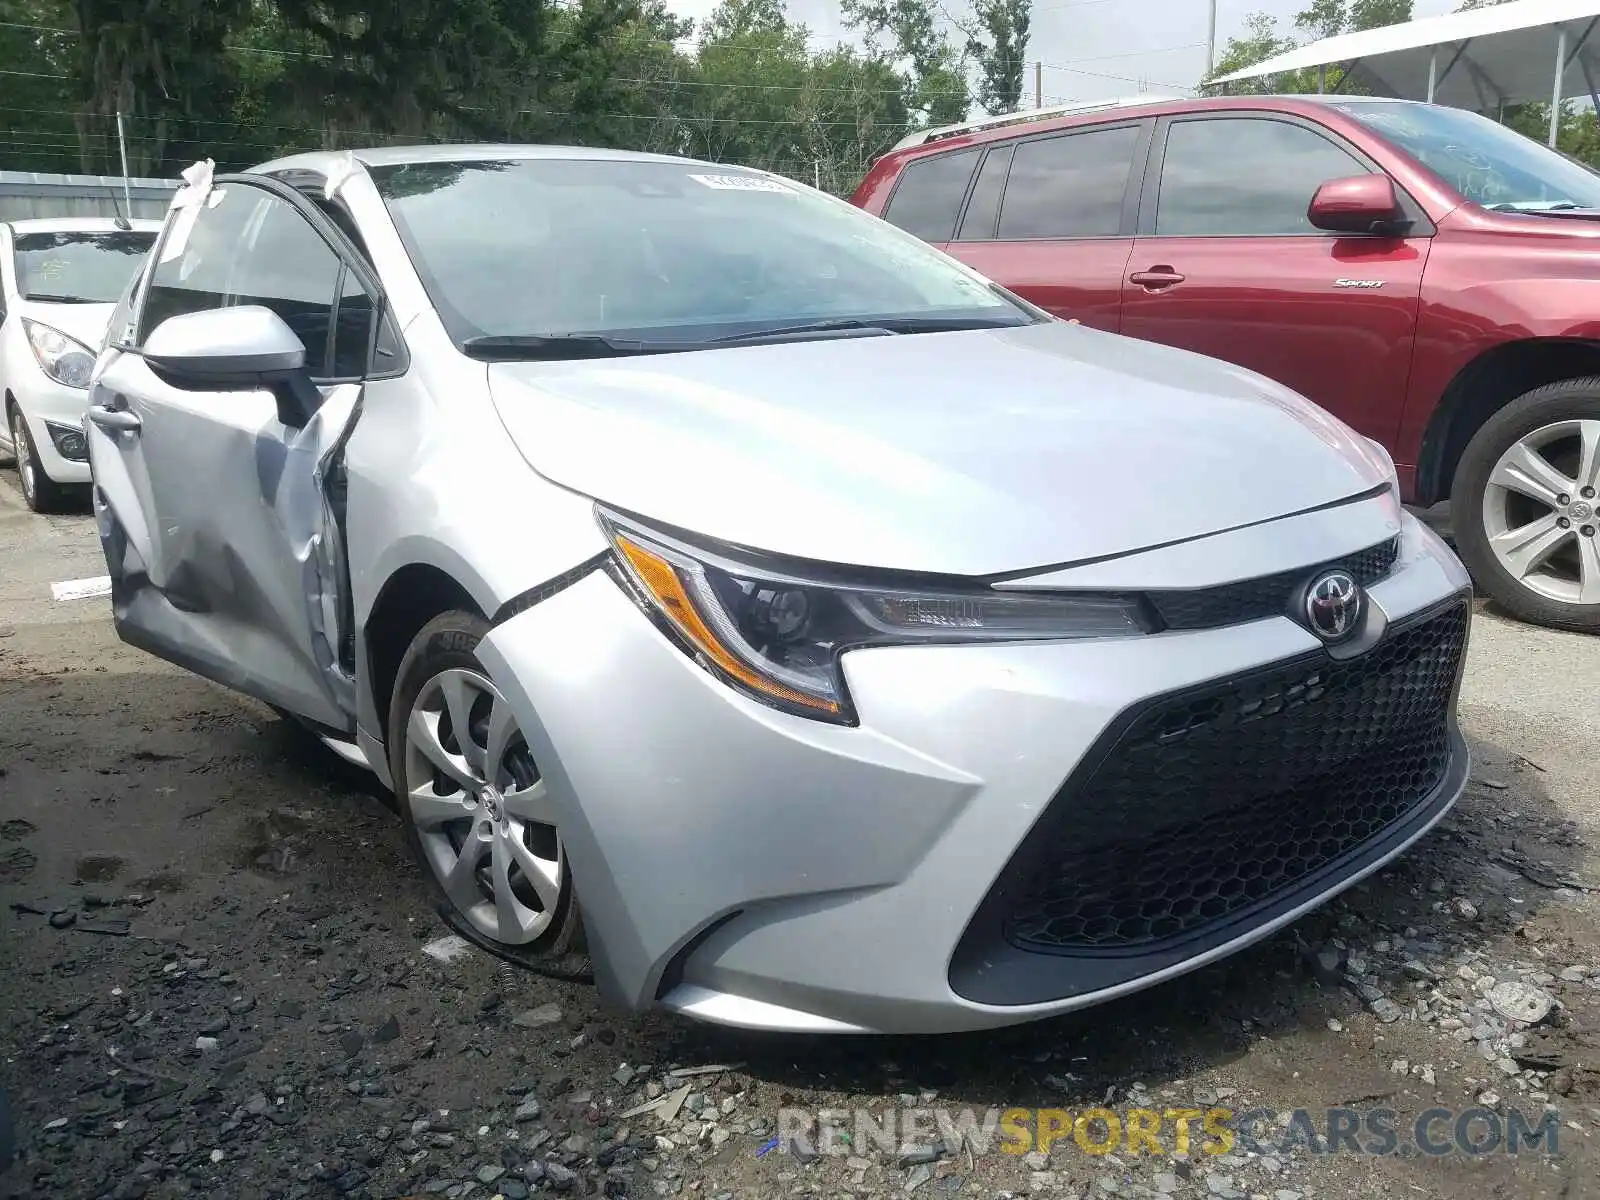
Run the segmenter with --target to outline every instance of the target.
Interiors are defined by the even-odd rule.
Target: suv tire
[[[501,959],[555,978],[592,980],[577,898],[555,824],[522,818],[529,797],[542,781],[526,744],[475,651],[490,626],[478,615],[456,610],[431,620],[414,638],[400,666],[389,713],[387,750],[396,799],[407,839],[435,899],[438,913],[455,933]],[[472,870],[447,884],[451,864],[461,859],[471,838],[477,859]],[[501,737],[497,765],[487,762],[496,722],[510,721],[510,737]],[[538,893],[520,863],[543,863],[544,891]],[[463,771],[491,787],[474,795],[461,788]],[[469,749],[457,733],[451,713],[467,713]],[[451,772],[432,767],[441,751],[450,758]],[[500,923],[501,903],[511,912],[510,925]],[[412,723],[420,720],[425,725],[420,735]],[[496,876],[503,863],[510,874]]]
[[[1600,376],[1558,382],[1528,392],[1494,414],[1471,439],[1457,468],[1451,493],[1451,515],[1458,549],[1479,587],[1513,615],[1535,624],[1579,632],[1600,633],[1600,494]],[[1586,435],[1592,448],[1587,480],[1581,479]],[[1580,598],[1580,587],[1597,599]],[[1521,486],[1505,486],[1509,478]]]

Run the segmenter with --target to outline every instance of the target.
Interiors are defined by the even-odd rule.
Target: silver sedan
[[[485,950],[552,975],[593,978],[610,999],[743,1027],[844,1032],[931,1032],[1001,1026],[1106,1001],[1238,951],[1376,870],[1435,825],[1459,795],[1469,764],[1453,711],[1469,625],[1469,580],[1448,548],[1400,508],[1392,464],[1375,444],[1274,382],[1216,361],[1075,326],[1022,302],[939,252],[840,201],[763,172],[662,157],[550,147],[439,147],[299,155],[230,177],[191,167],[147,269],[123,302],[95,368],[88,422],[96,506],[122,638],[286,711],[388,785],[443,920]]]

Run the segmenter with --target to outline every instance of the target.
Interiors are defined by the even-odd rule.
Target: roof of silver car
[[[251,168],[251,173],[267,173],[291,170],[309,170],[324,174],[352,153],[364,166],[375,167],[447,162],[531,159],[616,160],[684,163],[705,166],[716,165],[723,170],[747,170],[751,168],[706,163],[682,157],[604,148],[523,143],[519,144],[445,144],[379,147],[346,151],[314,151],[282,158]]]

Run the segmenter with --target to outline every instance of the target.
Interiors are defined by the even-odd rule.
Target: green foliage
[[[947,19],[926,0],[847,0],[875,44],[865,52],[848,46],[819,46],[778,0],[724,0],[697,31],[658,0],[161,0],[0,0],[0,66],[8,100],[0,110],[0,169],[119,174],[117,117],[123,117],[132,174],[170,176],[201,156],[232,170],[300,149],[459,140],[569,142],[688,154],[767,167],[840,192],[851,191],[868,165],[914,124],[963,120],[973,94],[996,111],[1015,107],[1022,91],[1030,0],[978,0],[973,26],[959,46],[946,35]]]
[[[1413,20],[1413,0],[1310,0],[1309,6],[1295,15],[1294,27],[1310,42]],[[1247,17],[1245,36],[1229,38],[1212,76],[1225,76],[1292,50],[1300,44],[1295,38],[1280,34],[1275,17],[1259,11]],[[1318,89],[1317,70],[1309,69],[1229,84],[1230,91],[1236,94],[1311,93]],[[1325,70],[1325,87],[1356,94],[1363,90],[1356,79],[1346,79],[1343,69],[1331,66]]]
[[[1268,13],[1258,12],[1247,16],[1245,35],[1230,37],[1218,57],[1213,72],[1214,77],[1225,76],[1273,58],[1294,48],[1295,40],[1279,34],[1276,19]],[[1267,94],[1284,91],[1299,91],[1298,81],[1276,76],[1270,76],[1231,83],[1229,89],[1232,94]],[[1311,90],[1315,90],[1314,80]]]
[[[960,121],[971,103],[962,51],[951,42],[941,25],[934,0],[841,0],[841,11],[847,24],[862,33],[873,57],[883,53],[899,64],[905,106],[925,124],[936,126]]]
[[[1031,0],[973,0],[974,21],[967,29],[967,53],[977,66],[976,100],[988,113],[997,114],[1017,111],[1021,105],[1031,21]]]
[[[1412,0],[1313,0],[1295,17],[1295,28],[1311,40],[1412,20]],[[1265,13],[1255,13],[1246,19],[1246,34],[1228,39],[1213,75],[1223,76],[1267,60],[1295,48],[1297,40],[1280,34],[1275,18]],[[1584,162],[1600,166],[1600,123],[1593,108],[1564,104],[1558,132],[1558,149]],[[1316,71],[1306,70],[1228,84],[1232,94],[1309,93],[1317,91]],[[1508,126],[1541,143],[1548,141],[1550,105],[1534,103],[1508,106],[1500,116]],[[1357,79],[1345,79],[1342,69],[1330,66],[1325,74],[1327,89],[1359,94],[1364,90]],[[1489,7],[1507,0],[1464,0],[1458,11]]]

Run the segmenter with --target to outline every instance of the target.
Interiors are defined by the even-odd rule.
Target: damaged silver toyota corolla
[[[297,156],[229,177],[194,167],[97,364],[89,423],[98,519],[123,638],[288,712],[388,783],[441,915],[465,937],[514,963],[595,980],[610,999],[747,1027],[846,1032],[944,1031],[1005,1025],[1106,1001],[1215,960],[1264,937],[1401,854],[1452,806],[1469,768],[1453,709],[1469,626],[1469,580],[1445,545],[1400,509],[1392,462],[1363,437],[1269,380],[1208,359],[1071,325],[1025,304],[928,246],[835,199],[761,172],[644,155],[543,147],[433,147]]]

